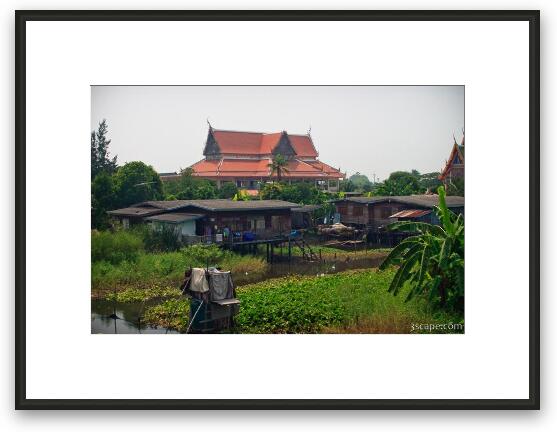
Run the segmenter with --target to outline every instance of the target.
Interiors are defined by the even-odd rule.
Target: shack
[[[165,224],[175,226],[184,241],[189,243],[198,242],[223,242],[230,236],[247,240],[272,238],[278,235],[286,235],[290,233],[292,225],[291,210],[300,206],[294,203],[278,200],[269,200],[237,201],[226,199],[199,200],[146,201],[127,208],[108,212],[116,222],[120,222],[123,227],[128,227],[132,222],[133,216],[133,223],[151,223],[155,227],[159,227]]]
[[[169,212],[147,217],[144,220],[153,224],[154,229],[161,229],[164,227],[169,227],[175,230],[176,234],[183,236],[196,236],[196,221],[204,217],[202,214],[195,214],[179,212]]]
[[[302,205],[292,209],[291,212],[292,224],[292,228],[297,229],[305,229],[312,228],[319,224],[323,223],[322,217],[318,219],[317,215],[318,211],[323,207],[319,205]]]
[[[379,231],[387,225],[397,220],[418,220],[433,224],[440,224],[433,207],[438,205],[439,199],[438,195],[411,195],[404,196],[350,197],[334,201],[336,210],[340,215],[340,223],[365,228],[369,231]],[[464,214],[464,197],[456,196],[446,196],[446,202],[448,207],[457,214]]]

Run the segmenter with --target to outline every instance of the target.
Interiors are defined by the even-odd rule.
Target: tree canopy
[[[418,171],[411,172],[401,171],[397,171],[392,173],[391,173],[388,179],[378,185],[374,192],[375,195],[382,196],[400,196],[416,194],[423,194],[427,189],[421,185]]]
[[[117,155],[110,159],[110,154],[108,148],[112,140],[107,139],[108,126],[106,121],[104,118],[99,124],[97,131],[91,131],[91,181],[100,173],[103,172],[110,174],[114,173],[117,168]]]
[[[219,197],[215,182],[193,176],[193,171],[190,167],[185,169],[181,170],[181,174],[179,180],[172,180],[164,183],[164,194],[167,200],[171,198],[177,199],[211,199]]]
[[[114,184],[119,207],[124,207],[144,201],[163,199],[162,184],[161,180],[157,172],[153,168],[139,161],[136,161],[127,163],[118,169],[114,176]]]

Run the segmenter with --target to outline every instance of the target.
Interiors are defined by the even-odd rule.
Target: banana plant
[[[381,271],[392,265],[399,265],[398,269],[388,290],[396,295],[406,286],[408,290],[406,297],[406,302],[418,296],[427,298],[430,303],[437,304],[443,308],[463,310],[464,306],[464,221],[462,215],[456,215],[447,208],[445,197],[445,190],[442,186],[438,188],[439,204],[435,209],[441,225],[407,221],[396,222],[388,226],[389,230],[394,231],[415,232],[416,234],[405,239],[393,249],[380,266]]]

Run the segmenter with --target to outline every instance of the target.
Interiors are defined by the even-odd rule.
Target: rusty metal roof
[[[403,210],[394,214],[389,217],[392,218],[415,218],[423,216],[428,214],[431,213],[431,210],[411,209],[407,209],[409,210]]]

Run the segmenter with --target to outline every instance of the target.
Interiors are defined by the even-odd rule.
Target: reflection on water
[[[92,300],[91,305],[91,333],[96,334],[155,334],[178,333],[174,330],[170,330],[165,328],[148,326],[141,323],[140,318],[146,305],[142,302],[132,303],[121,303],[103,300]]]
[[[141,317],[146,307],[161,302],[156,300],[148,302],[125,303],[103,300],[91,300],[91,333],[96,334],[100,333],[107,334],[154,334],[178,333],[177,331],[159,327],[147,326],[141,322]],[[263,280],[291,275],[318,275],[335,273],[353,269],[378,267],[384,259],[381,255],[354,258],[348,257],[336,260],[309,262],[294,258],[290,263],[285,259],[276,258],[276,262],[269,266],[269,270],[258,278],[254,280],[252,275],[244,274],[234,275],[234,281],[237,286],[259,282]]]

